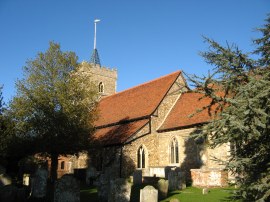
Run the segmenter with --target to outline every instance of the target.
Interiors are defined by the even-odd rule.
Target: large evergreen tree
[[[16,136],[32,144],[32,153],[38,153],[51,157],[51,178],[53,182],[57,176],[58,156],[61,155],[74,154],[87,149],[89,145],[89,137],[93,132],[93,121],[95,117],[96,93],[90,81],[89,76],[83,74],[79,76],[76,72],[78,67],[77,56],[72,52],[62,52],[59,44],[51,42],[48,50],[44,53],[39,53],[34,60],[29,60],[24,68],[24,78],[16,83],[17,90],[17,94],[12,101],[10,105],[10,112],[16,127]]]
[[[228,170],[232,171],[236,177],[236,182],[240,188],[234,197],[240,198],[244,201],[270,201],[270,70],[269,65],[270,51],[270,15],[264,27],[259,29],[262,33],[262,38],[257,39],[253,42],[259,47],[253,52],[261,55],[258,60],[252,60],[248,54],[244,54],[234,45],[224,47],[212,40],[205,38],[209,45],[209,51],[200,53],[205,59],[207,63],[214,66],[213,73],[205,77],[200,77],[194,76],[190,79],[195,83],[196,90],[202,93],[207,97],[211,97],[213,101],[207,108],[214,118],[210,123],[204,126],[203,135],[208,137],[210,147],[216,147],[222,144],[231,144],[231,155],[228,162],[223,162],[226,166]]]

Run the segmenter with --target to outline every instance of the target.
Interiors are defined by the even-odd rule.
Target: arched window
[[[101,82],[100,81],[98,88],[99,86],[99,91],[100,93],[104,93],[104,84]]]
[[[65,166],[65,162],[63,160],[60,165],[61,170],[64,170]]]
[[[137,152],[137,168],[145,168],[145,158],[146,154],[145,156],[145,151],[143,147],[144,146],[140,146]]]
[[[170,145],[170,163],[179,163],[179,155],[178,142],[175,137],[171,142]]]

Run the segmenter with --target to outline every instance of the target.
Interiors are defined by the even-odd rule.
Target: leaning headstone
[[[204,195],[209,193],[209,189],[207,188],[203,188],[202,193]]]
[[[174,171],[176,170],[172,170],[168,173],[169,189],[170,191],[179,190],[185,189],[186,187],[185,177],[185,173],[184,172]]]
[[[33,179],[32,177],[31,181],[32,197],[37,198],[44,198],[46,195],[47,187],[48,171],[46,169],[40,168],[35,172]]]
[[[98,193],[99,201],[104,202],[102,201],[107,201],[108,199],[109,186],[108,181],[107,175],[103,174],[102,173],[99,177],[97,185]]]
[[[160,179],[158,182],[157,186],[158,188],[159,195],[159,199],[163,199],[167,198],[168,190],[168,180]]]
[[[180,181],[180,185],[179,185],[181,190],[186,189],[186,173],[184,172],[180,172],[182,171],[178,172],[178,175],[180,178],[179,177]]]
[[[86,173],[86,184],[89,185],[93,185],[93,183],[97,176],[97,172],[95,168],[90,166],[90,167],[87,168]]]
[[[135,185],[139,184],[137,185],[142,184],[142,170],[136,170],[135,172],[134,170],[133,177],[133,184]]]
[[[54,198],[54,202],[80,202],[80,187],[79,182],[76,178],[69,174],[63,176],[56,182],[55,187]]]
[[[119,178],[119,168],[117,164],[115,164],[109,167],[105,167],[104,172],[101,174],[100,174],[98,179],[97,179],[95,184],[97,185],[99,201],[101,202],[105,201],[107,202],[108,200],[108,196],[110,185],[110,181]]]
[[[0,177],[0,187],[8,185],[11,185],[12,183],[12,179],[6,174],[1,174]]]
[[[121,178],[117,178],[119,179],[111,180],[110,185],[110,189],[108,198],[108,202],[128,202],[130,201],[131,189],[131,184],[126,180]]]
[[[30,174],[23,174],[23,185],[28,186],[29,186],[30,182],[29,184],[30,180]]]
[[[0,201],[3,202],[17,202],[17,187],[13,185],[9,184],[11,185],[7,185],[0,188]]]
[[[178,199],[172,198],[174,199],[170,199],[170,202],[180,202],[179,199]]]
[[[149,185],[140,190],[140,202],[158,202],[158,191],[152,186]]]

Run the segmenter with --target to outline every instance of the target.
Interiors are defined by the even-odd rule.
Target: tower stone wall
[[[102,96],[106,96],[111,95],[116,93],[117,85],[117,75],[118,77],[117,71],[115,68],[101,67],[101,66],[97,64],[89,63],[84,61],[81,63],[80,70],[78,71],[88,74],[90,74],[94,84],[96,85],[98,91],[101,95]]]

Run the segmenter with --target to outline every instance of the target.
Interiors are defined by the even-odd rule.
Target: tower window
[[[175,137],[171,142],[170,145],[170,163],[179,163],[179,155],[178,142]]]
[[[99,86],[99,91],[100,93],[104,93],[104,84],[101,82],[100,81],[98,88]]]

